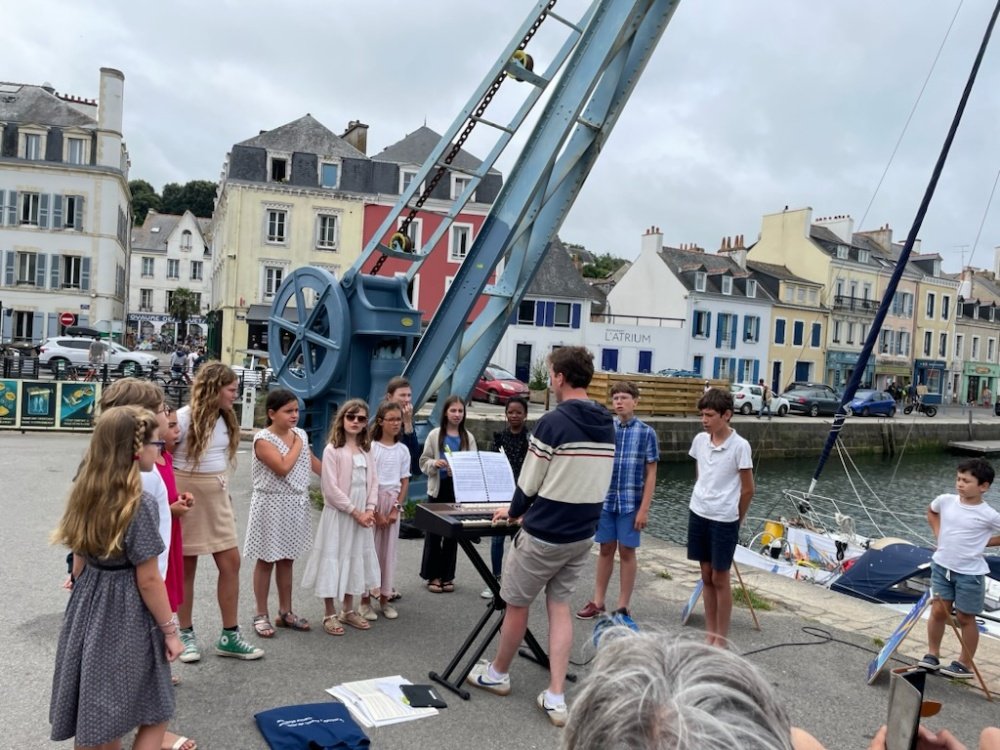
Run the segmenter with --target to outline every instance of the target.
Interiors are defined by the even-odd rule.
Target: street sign
[[[69,326],[73,325],[76,321],[76,317],[73,313],[69,312],[62,312],[59,317],[59,321],[62,326]]]

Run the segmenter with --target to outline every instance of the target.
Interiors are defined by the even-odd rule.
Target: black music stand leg
[[[468,675],[475,664],[499,630],[502,622],[502,611],[489,630],[487,637],[483,639],[476,649],[473,656],[453,679],[453,674],[488,624],[491,618],[494,618],[497,612],[490,602],[481,618],[461,646],[449,663],[443,673],[439,674],[434,671],[427,673],[430,679],[458,695],[464,700],[469,700],[470,694],[463,686]]]

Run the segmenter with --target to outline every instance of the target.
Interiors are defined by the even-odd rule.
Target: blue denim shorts
[[[637,511],[626,513],[618,513],[602,509],[597,530],[595,536],[595,543],[619,542],[623,547],[636,548],[640,547],[640,532],[634,527]]]
[[[727,571],[731,568],[736,546],[739,540],[739,521],[725,522],[707,519],[689,510],[687,558],[694,561],[711,563],[712,569],[718,571]]]
[[[932,595],[945,601],[951,601],[959,612],[975,615],[983,612],[985,601],[985,586],[984,575],[973,575],[954,572],[932,561],[931,566],[931,587]]]

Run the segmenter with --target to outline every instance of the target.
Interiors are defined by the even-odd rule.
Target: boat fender
[[[846,550],[848,545],[847,542],[840,540],[835,540],[836,548],[836,558],[838,562],[843,562]]]

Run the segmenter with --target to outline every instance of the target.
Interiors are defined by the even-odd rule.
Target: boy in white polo
[[[970,668],[978,646],[979,632],[975,616],[983,611],[985,588],[984,574],[990,569],[984,557],[984,547],[1000,545],[1000,514],[983,500],[983,496],[995,478],[994,468],[983,459],[975,458],[962,463],[957,467],[956,494],[941,494],[931,502],[926,517],[938,543],[932,557],[931,578],[932,607],[928,622],[928,653],[917,663],[924,668],[957,679],[971,679]],[[960,657],[942,668],[939,660],[942,637],[954,605],[962,634],[962,649]]]
[[[746,514],[754,493],[750,444],[732,429],[729,423],[735,409],[731,392],[713,387],[701,397],[698,404],[703,430],[693,440],[689,453],[697,462],[697,477],[690,503],[687,558],[699,562],[704,586],[702,596],[705,608],[706,643],[725,648],[732,610],[730,573],[740,525]]]

